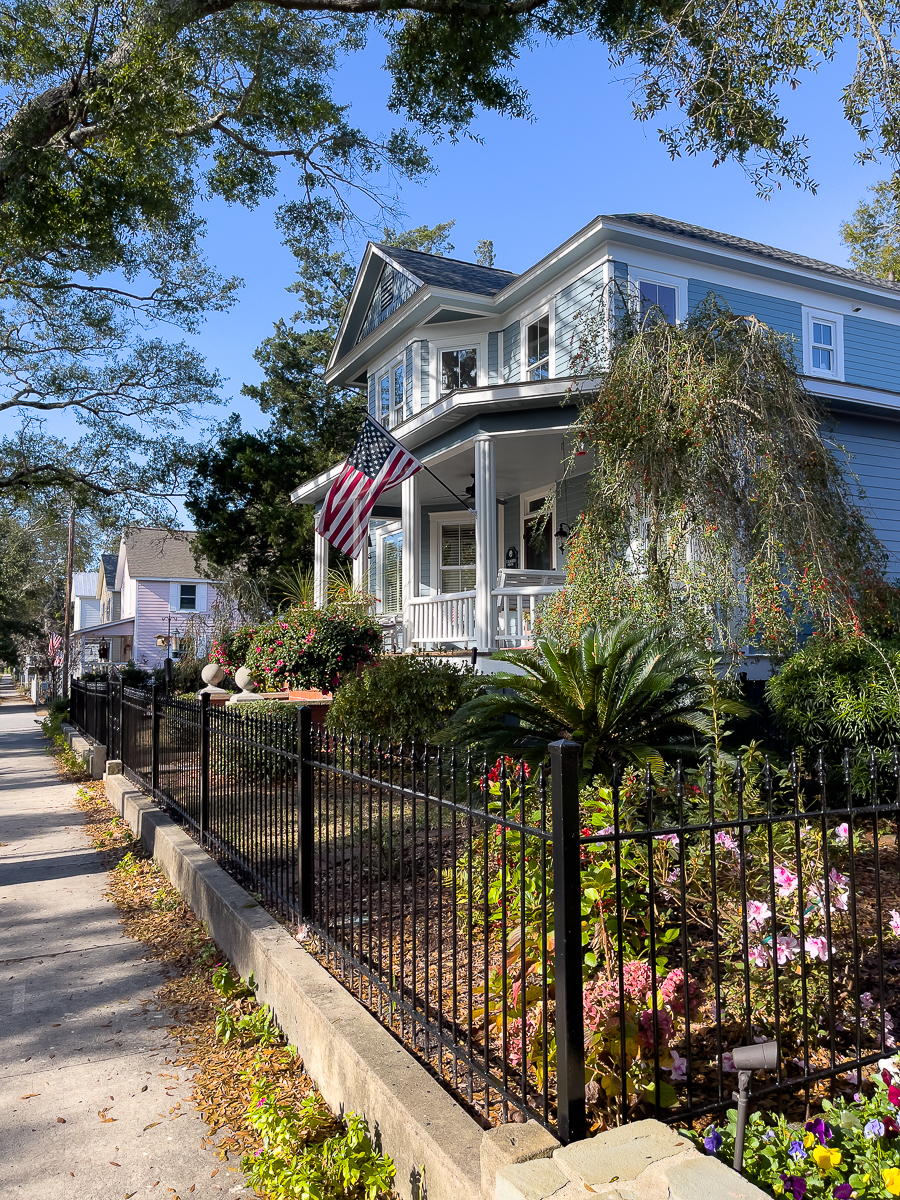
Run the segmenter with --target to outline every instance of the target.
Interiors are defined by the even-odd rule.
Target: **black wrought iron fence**
[[[309,710],[299,709],[296,721],[241,708],[113,687],[106,716],[119,726],[123,767],[270,909],[296,922],[308,947],[486,1123],[535,1117],[568,1142],[589,1130],[649,1115],[683,1122],[729,1108],[735,1082],[729,1050],[757,1039],[779,1040],[778,1070],[759,1080],[755,1091],[801,1119],[821,1095],[856,1091],[864,1068],[892,1051],[900,983],[900,764],[896,756],[861,752],[832,765],[795,756],[776,762],[753,750],[740,761],[676,766],[660,778],[631,770],[617,773],[610,784],[583,786],[577,745],[557,742],[546,763],[477,760],[449,749],[355,741],[311,728]]]

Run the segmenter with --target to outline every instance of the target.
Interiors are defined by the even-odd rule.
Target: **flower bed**
[[[780,1117],[768,1119],[758,1111],[752,1113],[747,1126],[744,1154],[745,1175],[772,1196],[801,1200],[823,1197],[844,1200],[900,1196],[900,1085],[900,1073],[896,1059],[879,1063],[879,1070],[851,1100],[822,1101],[824,1116],[793,1124]],[[727,1124],[710,1126],[700,1134],[685,1130],[702,1148],[729,1163],[733,1161],[736,1111],[729,1111]]]

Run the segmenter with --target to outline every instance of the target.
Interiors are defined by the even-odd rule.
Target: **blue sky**
[[[713,169],[711,155],[670,161],[652,125],[639,125],[631,116],[629,83],[609,70],[601,45],[577,38],[562,45],[538,47],[523,57],[517,72],[530,91],[535,120],[531,123],[488,116],[479,119],[473,131],[481,142],[440,143],[433,150],[438,172],[421,184],[407,184],[400,195],[408,226],[457,219],[452,236],[456,257],[471,259],[479,238],[493,239],[498,267],[522,271],[599,213],[651,211],[839,263],[847,261],[838,230],[870,185],[887,171],[855,165],[856,136],[843,120],[839,107],[840,89],[852,69],[852,52],[825,66],[784,101],[793,129],[808,136],[817,194],[786,187],[767,202],[759,199],[744,172],[733,163]],[[294,277],[293,259],[281,244],[272,219],[278,200],[252,211],[213,202],[207,207],[209,256],[223,272],[241,274],[246,284],[232,312],[211,318],[196,342],[229,381],[224,389],[249,429],[265,423],[251,401],[239,395],[241,384],[257,380],[261,373],[251,354],[278,317],[291,317],[297,304],[285,289]],[[388,84],[379,45],[374,44],[340,73],[336,95],[352,103],[355,118],[370,131],[384,132],[393,123],[385,107]],[[284,198],[293,194],[290,169],[283,171]]]

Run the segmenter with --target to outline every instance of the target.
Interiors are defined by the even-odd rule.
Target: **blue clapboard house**
[[[613,291],[629,296],[636,307],[655,305],[677,323],[712,291],[738,313],[751,315],[794,338],[806,386],[826,404],[837,438],[851,453],[873,524],[889,553],[892,573],[900,574],[900,285],[768,246],[650,214],[600,216],[522,274],[369,243],[328,366],[329,380],[366,389],[369,411],[466,503],[457,503],[436,479],[423,471],[380,498],[371,518],[369,554],[356,561],[356,577],[377,595],[387,638],[397,647],[490,649],[528,644],[535,612],[542,599],[564,583],[566,535],[583,507],[591,456],[575,458],[584,470],[566,474],[563,465],[574,449],[569,432],[576,405],[567,402],[576,322]],[[293,502],[321,505],[339,465],[296,487]],[[326,601],[327,545],[316,536],[316,603]],[[537,519],[549,496],[553,503],[552,525]]]

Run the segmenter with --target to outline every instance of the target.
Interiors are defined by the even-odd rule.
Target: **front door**
[[[529,500],[527,513],[524,519],[524,529],[525,569],[530,570],[550,571],[554,569],[552,540],[552,523],[549,517],[538,516],[546,503],[546,497]]]

